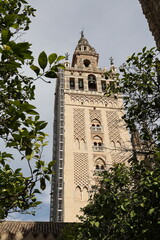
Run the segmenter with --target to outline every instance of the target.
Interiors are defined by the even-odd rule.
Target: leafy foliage
[[[133,137],[134,144],[136,144],[135,139],[137,136],[141,141],[140,145],[143,147],[143,151],[148,151],[152,152],[152,148],[153,150],[156,144],[158,148],[160,140],[160,129],[159,125],[160,115],[160,62],[157,57],[159,52],[154,48],[147,50],[145,46],[142,51],[137,54],[134,53],[131,57],[129,57],[125,64],[124,63],[120,69],[123,77],[119,80],[110,84],[108,88],[110,94],[115,93],[123,95],[124,102],[124,106],[126,110],[126,114],[124,115],[124,119],[127,124],[129,130]]]
[[[124,106],[126,111],[124,118],[132,136],[133,150],[133,154],[128,165],[120,164],[115,165],[107,171],[105,171],[100,175],[99,184],[93,187],[92,195],[87,206],[82,209],[83,215],[81,218],[82,223],[75,238],[73,239],[102,240],[106,239],[111,240],[119,239],[126,240],[138,240],[142,239],[147,240],[158,240],[160,233],[160,141],[160,129],[159,125],[160,121],[160,97],[159,93],[160,77],[160,63],[157,57],[157,51],[153,48],[148,51],[145,47],[140,54],[133,54],[120,69],[122,73],[122,79],[111,82],[108,88],[108,95],[113,94],[117,97],[119,93],[124,96]]]
[[[43,131],[47,123],[40,120],[40,117],[35,107],[30,102],[35,98],[34,94],[35,88],[34,81],[42,78],[45,82],[45,77],[55,78],[59,67],[64,67],[58,62],[64,57],[51,54],[48,58],[45,52],[40,53],[38,60],[39,66],[33,65],[33,59],[32,52],[30,49],[31,44],[28,42],[20,42],[20,36],[29,29],[30,17],[34,16],[35,10],[24,0],[0,0],[0,7],[0,86],[0,137],[4,142],[6,148],[6,152],[0,151],[0,219],[6,218],[9,212],[18,211],[22,213],[26,212],[31,207],[36,207],[39,203],[36,198],[36,194],[41,192],[37,187],[37,183],[40,182],[40,189],[44,191],[46,184],[46,180],[50,180],[50,175],[52,172],[53,161],[46,165],[42,157],[42,152],[44,147],[47,143],[45,139],[46,135]],[[8,148],[14,148],[19,152],[22,160],[28,163],[28,175],[24,177],[21,167],[13,170],[8,162],[15,160],[13,155],[7,152]],[[36,79],[26,76],[21,73],[24,65],[29,65],[36,74]]]
[[[61,231],[57,239],[58,240],[74,240],[76,238],[78,231],[79,225],[81,224],[75,223],[71,223],[69,224],[62,230]]]
[[[152,162],[148,163],[144,161],[139,162],[128,167],[121,164],[116,165],[108,171],[104,172],[102,175],[103,178],[99,186],[95,188],[95,193],[91,199],[89,205],[82,210],[85,216],[80,218],[83,222],[79,230],[79,234],[77,239],[117,239],[124,239],[128,240],[131,239],[135,240],[142,239],[158,239],[160,232],[160,209],[159,201],[160,197],[160,158],[158,157]]]

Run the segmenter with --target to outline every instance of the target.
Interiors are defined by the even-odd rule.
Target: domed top
[[[92,48],[88,41],[84,36],[83,31],[81,33],[81,36],[75,49],[72,60],[72,67],[76,66],[77,67],[85,67],[96,68],[98,64],[99,53],[98,55],[93,47]]]
[[[76,47],[75,51],[84,51],[89,52],[96,53],[95,49],[92,47],[91,46],[88,41],[84,36],[84,34],[82,30],[81,33],[81,38],[80,38]]]

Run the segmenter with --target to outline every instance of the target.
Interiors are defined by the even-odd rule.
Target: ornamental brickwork
[[[131,150],[130,142],[130,138],[127,130],[122,122],[123,109],[121,96],[114,97],[114,96],[107,97],[105,93],[107,85],[116,79],[116,69],[113,63],[113,58],[109,70],[99,68],[98,63],[99,55],[93,47],[89,43],[82,33],[74,52],[71,65],[68,59],[64,62],[65,68],[58,76],[57,80],[54,131],[54,146],[53,155],[56,161],[55,172],[53,176],[52,186],[53,198],[51,195],[51,221],[56,222],[75,222],[79,221],[76,215],[81,215],[80,209],[86,206],[91,193],[92,187],[96,182],[95,174],[108,169],[115,163],[120,162],[125,162],[130,156],[123,151],[126,148]]]

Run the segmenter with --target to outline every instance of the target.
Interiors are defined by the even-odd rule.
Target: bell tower
[[[80,215],[80,208],[86,206],[90,193],[92,184],[93,186],[96,180],[94,174],[96,172],[103,171],[111,167],[113,163],[120,162],[125,162],[129,157],[129,153],[125,150],[130,148],[130,138],[124,123],[121,118],[123,115],[123,106],[121,97],[107,97],[105,94],[107,84],[116,79],[116,69],[113,63],[113,59],[111,59],[111,65],[109,70],[99,68],[98,63],[99,55],[84,36],[82,31],[81,36],[75,49],[71,66],[66,54],[65,66],[65,70],[60,70],[58,76],[55,97],[53,147],[53,158],[55,162],[54,170],[55,174],[53,175],[51,191],[51,221],[60,222],[74,222],[78,221],[77,215]]]

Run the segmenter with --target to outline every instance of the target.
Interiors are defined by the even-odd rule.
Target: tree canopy
[[[47,56],[43,50],[38,57],[38,67],[33,64],[34,57],[30,48],[31,44],[29,42],[21,41],[21,35],[27,31],[31,22],[31,17],[35,16],[35,9],[24,0],[1,0],[0,3],[0,64],[0,136],[2,144],[4,144],[6,151],[0,150],[0,219],[6,218],[10,212],[14,212],[17,211],[23,213],[32,207],[35,207],[41,202],[37,201],[36,195],[45,189],[46,184],[45,182],[50,179],[50,175],[52,171],[53,160],[47,164],[42,157],[42,152],[44,147],[47,143],[45,139],[46,135],[43,130],[47,124],[46,122],[41,120],[39,114],[36,110],[35,106],[30,103],[35,97],[35,81],[46,77],[51,78],[55,78],[59,67],[64,67],[58,62],[65,57],[61,57],[54,53]],[[10,161],[16,161],[15,156],[10,153],[10,148],[16,149],[21,157],[21,160],[26,162],[28,167],[28,173],[24,175],[21,168],[13,169],[11,167]],[[25,75],[22,70],[25,65],[31,68],[36,74],[35,78]],[[40,187],[36,184],[40,183]]]
[[[104,171],[99,178],[99,184],[93,187],[93,191],[88,204],[82,211],[83,215],[80,218],[82,222],[75,239],[100,240],[130,239],[135,240],[142,239],[149,240],[151,239],[158,240],[160,235],[160,124],[160,63],[158,59],[158,51],[153,48],[149,50],[143,48],[142,52],[132,55],[120,69],[122,75],[108,85],[107,91],[107,95],[114,94],[116,98],[120,93],[124,99],[125,114],[123,118],[132,137],[133,148],[132,150],[132,156],[129,160],[129,164],[116,164],[107,171]],[[69,236],[67,239],[74,239]]]

